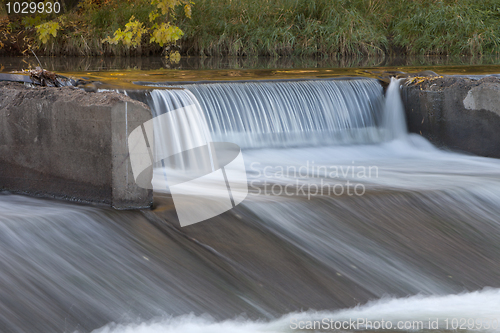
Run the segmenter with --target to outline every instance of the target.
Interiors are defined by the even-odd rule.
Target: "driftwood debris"
[[[59,87],[68,85],[62,80],[54,73],[43,69],[39,67],[37,67],[37,68],[33,70],[29,70],[30,77],[33,82],[34,83],[43,86],[54,87]]]

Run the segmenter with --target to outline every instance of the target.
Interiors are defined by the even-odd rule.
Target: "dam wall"
[[[402,94],[408,126],[410,132],[419,134],[426,138],[438,147],[486,157],[500,158],[500,78],[493,76],[471,77],[447,76],[445,77],[432,77],[421,80],[413,80],[418,83],[403,84]]]
[[[87,92],[71,87],[57,88],[29,87],[19,83],[0,82],[0,190],[37,196],[108,205],[118,209],[137,209],[150,207],[152,203],[152,191],[140,188],[135,183],[130,162],[127,144],[128,135],[138,126],[151,119],[152,112],[144,103],[115,92]],[[475,77],[439,76],[422,79],[413,79],[403,84],[402,94],[409,131],[423,136],[439,147],[482,156],[500,158],[500,78],[492,76]]]
[[[43,197],[48,197],[88,203],[104,204],[119,209],[133,209],[150,207],[152,203],[152,191],[140,188],[135,183],[130,164],[127,142],[128,134],[135,128],[151,118],[151,112],[147,106],[124,95],[113,92],[92,93],[69,87],[60,88],[28,87],[18,83],[0,82],[0,190]]]

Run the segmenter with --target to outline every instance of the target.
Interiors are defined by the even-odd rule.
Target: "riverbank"
[[[347,56],[396,54],[401,55],[472,55],[500,53],[500,32],[494,28],[500,25],[500,6],[494,1],[442,1],[420,0],[407,3],[384,0],[372,0],[367,3],[360,0],[332,2],[325,0],[305,1],[287,0],[229,1],[198,0],[192,7],[192,16],[189,20],[182,12],[183,8],[178,9],[176,24],[185,32],[178,44],[181,55],[204,56],[285,56],[342,57]],[[59,22],[60,28],[56,36],[43,45],[37,38],[34,25],[45,21],[35,22],[24,17],[12,18],[0,12],[0,55],[23,55],[31,47],[40,55],[96,56],[101,55],[161,55],[163,48],[150,42],[149,34],[145,34],[139,46],[128,48],[120,44],[116,45],[101,42],[127,23],[132,16],[149,28],[148,16],[153,8],[149,0],[109,1],[101,2],[86,0],[64,14],[50,20]]]

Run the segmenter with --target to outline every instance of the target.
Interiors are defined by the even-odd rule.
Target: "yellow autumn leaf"
[[[107,42],[111,44],[117,44],[121,42],[128,47],[132,46],[137,47],[141,42],[142,36],[147,30],[144,28],[142,23],[136,20],[133,15],[129,20],[129,21],[125,26],[125,30],[122,31],[120,28],[115,31],[113,38],[108,37],[102,41]]]
[[[56,37],[57,36],[57,32],[60,28],[60,27],[59,23],[55,22],[46,22],[35,27],[36,29],[39,40],[44,44],[46,44],[50,38],[50,36]]]
[[[169,60],[173,63],[179,63],[179,62],[181,58],[181,56],[179,52],[177,51],[173,52],[171,52],[169,56]]]
[[[168,23],[163,23],[160,27],[154,30],[151,37],[150,42],[154,42],[158,43],[162,47],[166,44],[174,43],[184,35],[181,29],[176,26],[173,26]]]
[[[150,13],[149,16],[149,21],[152,22],[160,15],[157,11],[154,11]]]
[[[191,6],[190,4],[186,4],[184,7],[184,9],[186,17],[191,18],[191,15],[192,11]]]
[[[160,9],[163,15],[166,15],[169,11],[171,9],[173,10],[175,6],[179,4],[179,0],[152,0],[151,4],[154,5],[156,5],[158,9]]]

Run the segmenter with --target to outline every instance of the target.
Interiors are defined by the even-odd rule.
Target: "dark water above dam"
[[[6,194],[0,195],[0,332],[289,332],[300,331],[299,322],[358,320],[391,322],[391,331],[401,322],[422,322],[427,330],[430,321],[438,321],[438,330],[449,331],[455,318],[475,321],[467,330],[499,332],[500,312],[500,161],[438,150],[420,136],[406,133],[398,83],[395,79],[385,94],[375,79],[308,81],[289,83],[235,83],[182,86],[175,90],[157,90],[144,96],[157,116],[191,104],[205,121],[211,138],[240,144],[247,172],[249,191],[247,199],[233,209],[207,221],[180,228],[171,195],[160,168],[154,171],[155,209],[143,212],[125,212]],[[188,118],[179,120],[179,133],[156,128],[157,149],[171,149],[170,143],[184,140],[199,124]],[[401,326],[398,331],[422,331],[422,327]],[[364,325],[361,330],[378,330],[376,326]],[[207,182],[205,192],[215,196]]]
[[[182,57],[178,63],[171,63],[164,57],[155,56],[141,57],[39,57],[41,65],[47,70],[59,72],[82,72],[129,71],[133,70],[150,71],[165,69],[208,71],[223,70],[258,70],[268,69],[272,70],[295,69],[322,69],[335,68],[340,70],[346,69],[386,67],[392,68],[400,67],[423,67],[427,69],[433,67],[470,67],[470,70],[484,70],[484,74],[492,72],[481,68],[487,67],[498,66],[500,62],[500,57],[496,55],[466,56],[396,56],[344,57],[340,58],[332,57],[317,58],[309,57]],[[25,57],[10,57],[0,56],[0,72],[14,71],[24,69],[35,68],[40,65],[34,56],[30,55]]]
[[[278,58],[260,57],[240,57],[218,58],[183,57],[179,64],[171,64],[161,57],[39,57],[40,63],[33,57],[0,57],[0,73],[9,73],[32,69],[42,65],[44,69],[75,79],[81,78],[88,81],[105,83],[99,88],[112,89],[138,89],[137,82],[164,82],[179,83],[203,81],[268,80],[318,79],[340,77],[365,77],[378,78],[393,73],[419,73],[425,71],[433,71],[441,75],[479,75],[500,74],[500,60],[498,55],[486,55],[473,57],[459,56],[369,57],[335,59],[333,58],[316,59],[310,58],[282,57]]]

